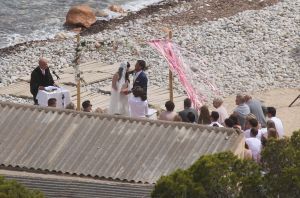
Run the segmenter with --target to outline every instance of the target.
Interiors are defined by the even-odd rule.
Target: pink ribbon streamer
[[[201,106],[205,103],[206,99],[206,98],[203,94],[199,92],[195,86],[190,82],[192,82],[186,68],[187,68],[182,58],[179,50],[175,44],[174,44],[169,40],[163,39],[165,40],[152,40],[147,43],[154,48],[165,58],[169,65],[170,70],[177,75],[181,84],[182,84],[185,89],[188,96],[191,100],[195,108],[200,109]],[[202,73],[202,77],[204,77],[200,80],[211,88],[213,92],[217,92],[217,90],[215,86],[210,82],[206,76]]]

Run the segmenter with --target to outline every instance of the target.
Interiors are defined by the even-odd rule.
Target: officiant
[[[55,86],[54,81],[49,69],[47,60],[44,58],[40,58],[39,61],[39,66],[35,68],[31,74],[30,85],[30,91],[33,96],[35,106],[36,105],[38,105],[38,101],[36,98],[37,94],[39,90],[45,90],[45,87],[50,86]]]

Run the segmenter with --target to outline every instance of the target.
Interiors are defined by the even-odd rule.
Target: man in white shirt
[[[268,107],[267,110],[267,114],[268,118],[272,120],[275,124],[275,126],[279,136],[279,138],[282,138],[284,135],[284,130],[282,122],[279,118],[276,117],[276,109],[273,107]]]
[[[219,127],[223,127],[218,121],[219,117],[219,113],[216,111],[212,111],[211,114],[210,118],[211,120],[211,124],[208,126]]]
[[[128,102],[129,104],[129,113],[130,117],[139,118],[144,118],[147,116],[148,112],[148,103],[147,98],[144,91],[142,87],[141,87],[138,86],[133,88],[133,96],[129,98]]]
[[[216,110],[219,114],[219,116],[218,123],[223,124],[225,120],[225,119],[229,117],[226,109],[222,104],[223,104],[223,100],[220,98],[215,98],[213,101],[213,105],[216,109]]]
[[[262,146],[261,142],[262,141],[256,138],[256,137],[258,133],[258,130],[253,128],[252,130],[251,128],[250,134],[250,138],[247,138],[246,137],[245,142],[248,146],[248,147],[251,151],[252,152],[252,156],[253,160],[256,160],[254,161],[259,162],[260,160],[260,155]]]

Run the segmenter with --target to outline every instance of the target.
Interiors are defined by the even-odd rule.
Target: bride
[[[128,72],[127,72],[130,65],[125,63],[121,63],[120,68],[119,66],[118,72],[115,73],[112,80],[112,85],[110,103],[108,111],[109,114],[127,115],[128,116],[129,115],[128,98],[128,92],[130,83],[129,81]]]

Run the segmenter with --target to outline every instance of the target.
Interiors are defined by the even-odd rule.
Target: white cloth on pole
[[[56,98],[57,102],[57,108],[64,108],[71,102],[70,93],[69,91],[61,87],[55,87],[58,89],[51,91],[39,90],[37,95],[36,98],[38,100],[38,104],[41,106],[48,106],[48,100],[51,98]],[[47,90],[52,90],[51,88],[47,87],[44,88]]]

